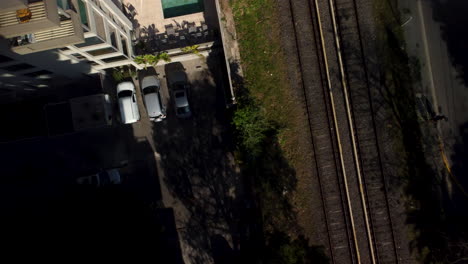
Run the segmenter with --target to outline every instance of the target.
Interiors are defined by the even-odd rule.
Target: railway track
[[[329,254],[333,263],[399,263],[397,242],[394,233],[383,170],[377,138],[371,94],[371,87],[365,62],[356,0],[289,0],[298,58],[302,79],[302,84],[312,141],[312,145],[324,210],[323,214],[327,229]]]

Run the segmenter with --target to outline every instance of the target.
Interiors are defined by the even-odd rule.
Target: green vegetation
[[[292,240],[283,233],[277,232],[269,235],[265,254],[264,263],[273,264],[309,264],[307,263],[321,264],[328,263],[328,259],[324,253],[322,247],[309,247],[307,241],[304,237],[299,237],[296,239]]]
[[[244,75],[244,83],[236,86],[237,108],[232,119],[237,132],[239,156],[245,167],[246,172],[254,173],[259,199],[278,197],[272,200],[266,199],[262,201],[264,215],[277,216],[272,218],[265,217],[273,222],[265,224],[273,226],[274,219],[282,218],[287,219],[288,212],[279,211],[275,212],[268,212],[267,208],[275,208],[275,205],[288,203],[282,194],[282,181],[294,181],[294,176],[289,173],[280,174],[282,167],[277,167],[273,164],[284,163],[285,167],[290,169],[289,161],[284,160],[282,150],[278,145],[278,137],[288,125],[286,113],[280,106],[288,106],[286,91],[281,84],[286,80],[280,65],[281,57],[271,55],[279,53],[279,39],[273,39],[271,34],[274,24],[270,18],[275,11],[272,0],[242,0],[233,2],[233,12],[238,34]],[[260,171],[262,167],[266,171]]]
[[[268,135],[272,135],[277,133],[275,123],[265,118],[261,113],[259,107],[252,103],[251,103],[240,106],[234,114],[233,122],[239,134],[240,143],[242,147],[248,154],[249,158],[254,159],[260,157],[263,152],[264,145],[268,139]]]
[[[134,61],[139,64],[143,64],[145,68],[145,69],[149,66],[156,66],[159,61],[162,60],[169,62],[171,61],[170,57],[167,52],[162,52],[155,55],[151,54],[140,55],[134,58]]]
[[[122,67],[112,69],[112,75],[113,79],[117,82],[120,82],[126,79],[131,78],[136,76],[137,72],[133,69],[131,67],[125,66],[120,66]]]
[[[248,145],[258,153],[259,148],[252,144],[261,145],[265,138],[264,134],[269,134],[273,128],[281,139],[294,125],[294,120],[291,116],[296,110],[291,98],[290,92],[285,84],[288,82],[283,69],[279,36],[276,28],[274,1],[270,0],[242,0],[232,2],[233,10],[240,46],[244,76],[245,91],[237,91],[236,97],[238,98],[239,108],[235,117],[235,123],[242,131],[244,146]],[[252,120],[256,123],[248,125]]]
[[[301,237],[289,196],[295,191],[297,182],[294,166],[297,162],[294,150],[299,143],[297,136],[297,125],[300,112],[288,86],[288,80],[283,67],[283,55],[281,51],[280,40],[274,0],[239,0],[230,2],[232,6],[240,48],[244,77],[242,81],[235,84],[237,103],[233,116],[233,123],[236,133],[237,159],[241,165],[244,177],[254,189],[256,198],[261,210],[261,217],[259,221],[263,226],[264,236],[262,240],[264,251],[251,253],[257,255],[256,262],[250,259],[253,263],[280,263],[289,264],[314,263],[328,263],[320,248],[310,247],[307,240]]]
[[[188,46],[181,48],[181,51],[187,53],[192,53],[202,58],[204,57],[201,53],[200,55],[199,49],[199,45],[191,45],[193,46]]]

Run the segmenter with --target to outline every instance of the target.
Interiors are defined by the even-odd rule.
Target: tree
[[[116,82],[120,82],[127,78],[131,78],[135,76],[136,76],[136,71],[133,71],[130,67],[126,66],[122,66],[118,68],[114,68],[112,71],[112,76]]]

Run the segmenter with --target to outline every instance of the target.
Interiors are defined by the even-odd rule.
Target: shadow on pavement
[[[5,162],[2,170],[3,180],[0,186],[0,208],[2,215],[1,240],[5,246],[2,251],[37,257],[55,255],[52,251],[67,255],[90,259],[96,256],[102,256],[110,258],[131,257],[135,262],[158,261],[165,263],[183,263],[178,236],[175,229],[174,210],[161,208],[161,193],[153,149],[147,140],[135,138],[131,126],[120,126],[94,130],[55,138],[21,142],[2,145],[0,155]],[[103,170],[118,167],[122,180],[122,184],[97,187],[76,184],[77,177],[88,176]],[[128,164],[122,166],[122,161]]]
[[[468,30],[466,26],[468,23],[468,18],[466,15],[468,11],[468,1],[452,0],[430,0],[433,5],[433,18],[441,24],[442,37],[446,41],[453,65],[459,70],[460,78],[464,81],[465,85],[468,85],[468,54],[465,49],[468,45]]]
[[[239,250],[238,244],[234,241],[237,234],[238,211],[243,194],[242,183],[234,157],[229,122],[226,111],[218,54],[212,54],[207,59],[208,70],[197,73],[198,79],[190,81],[189,102],[194,115],[188,119],[179,119],[175,116],[173,103],[168,104],[168,117],[155,140],[156,148],[161,155],[161,162],[165,175],[164,181],[171,194],[180,201],[189,213],[185,219],[179,219],[184,227],[179,230],[181,237],[189,246],[192,250],[184,250],[187,257],[195,263],[208,263],[212,261],[212,237],[224,238],[232,248],[232,252]],[[175,71],[186,71],[180,62],[166,65],[166,74],[169,84],[174,82]]]
[[[75,256],[86,259],[98,257],[114,258],[127,257],[142,261],[152,260],[167,263],[180,263],[180,253],[174,240],[173,216],[171,211],[153,210],[132,193],[119,186],[109,186],[101,189],[87,188],[83,186],[71,186],[62,190],[63,194],[59,196],[37,197],[32,201],[27,201],[21,206],[6,211],[3,207],[3,212],[8,212],[3,219],[2,241],[9,253],[29,251],[29,256],[41,258],[49,255],[53,258],[62,254],[71,257]]]

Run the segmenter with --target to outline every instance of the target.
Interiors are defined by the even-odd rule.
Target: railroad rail
[[[393,228],[378,140],[371,96],[371,89],[364,54],[356,0],[289,0],[293,25],[306,108],[312,140],[312,146],[322,198],[324,219],[328,235],[328,243],[329,255],[333,263],[399,263],[398,250]]]

